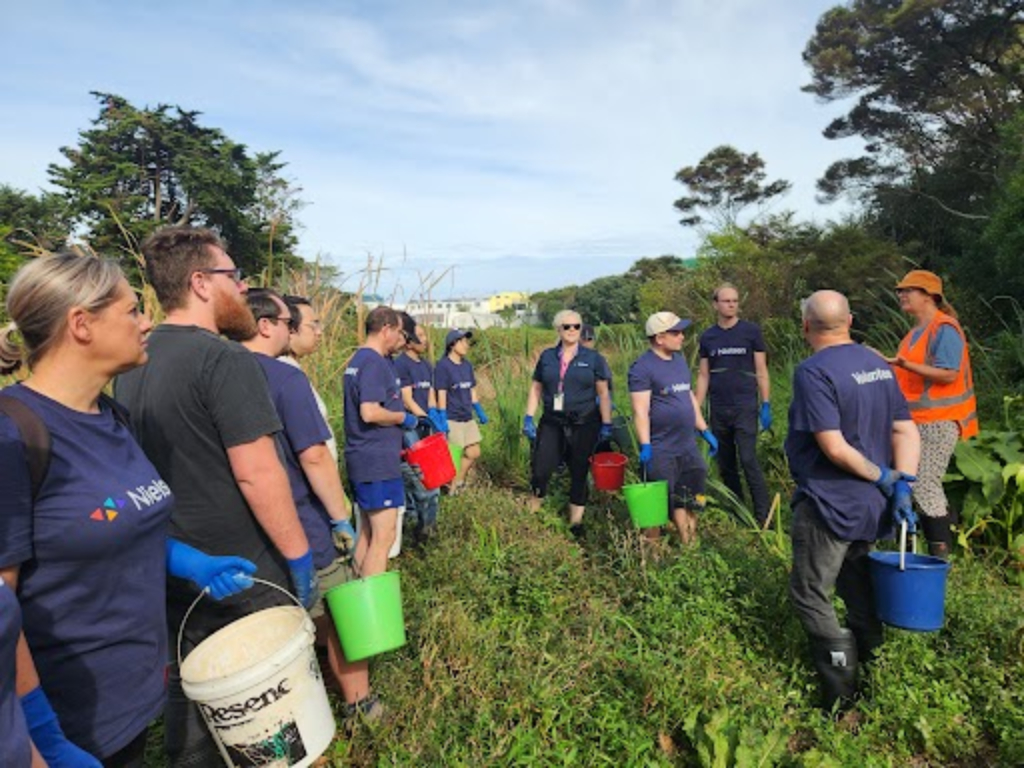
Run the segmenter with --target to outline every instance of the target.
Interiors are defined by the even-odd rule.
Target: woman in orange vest
[[[942,281],[936,274],[924,270],[912,270],[900,281],[896,290],[901,309],[915,319],[915,325],[902,341],[895,357],[885,359],[892,365],[901,389],[909,404],[911,415],[921,434],[921,458],[917,481],[913,488],[914,499],[922,513],[921,524],[932,555],[947,558],[952,542],[950,523],[955,522],[942,486],[942,481],[957,441],[966,439],[978,433],[976,404],[967,342],[954,310],[945,300]]]

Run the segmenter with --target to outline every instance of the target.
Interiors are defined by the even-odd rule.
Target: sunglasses
[[[580,330],[582,326],[579,324],[562,324],[561,329],[565,331],[574,330]]]

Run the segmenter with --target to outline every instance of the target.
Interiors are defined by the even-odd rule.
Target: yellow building
[[[525,309],[529,303],[529,295],[522,292],[502,292],[489,297],[488,302],[488,311],[495,314],[508,307],[512,306],[518,309]]]

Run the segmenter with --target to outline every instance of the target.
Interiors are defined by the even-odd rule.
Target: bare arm
[[[471,387],[471,403],[475,404],[479,402],[478,395],[476,387]]]
[[[650,419],[649,415],[651,395],[651,391],[642,391],[640,392],[632,392],[630,395],[638,444],[650,444]]]
[[[344,492],[337,464],[324,442],[312,446],[298,454],[300,465],[314,493],[324,506],[331,520],[342,520],[351,518],[351,507]]]
[[[541,400],[542,392],[542,386],[540,382],[536,381],[531,381],[525,410],[525,414],[531,416],[535,416],[536,412]]]
[[[761,402],[770,402],[770,378],[767,363],[767,356],[766,352],[758,352],[754,351],[754,361],[755,371]]]
[[[265,435],[252,442],[228,448],[227,453],[234,477],[256,520],[278,550],[288,559],[294,559],[302,556],[309,551],[309,543],[299,521],[286,472],[278,457],[273,436]]]
[[[847,472],[867,481],[874,482],[878,480],[881,475],[881,469],[848,443],[840,430],[829,430],[821,432],[814,433],[818,446],[831,462]]]
[[[698,411],[700,410],[706,397],[709,385],[710,373],[709,359],[702,357],[699,361],[695,397]]]
[[[691,398],[695,414],[695,425],[698,431],[702,432],[708,429],[707,423],[703,416],[695,394],[691,390]]]
[[[894,422],[893,431],[894,468],[907,474],[916,476],[919,466],[921,447],[920,433],[916,424],[911,420]]]
[[[381,426],[393,426],[402,424],[405,418],[405,411],[394,412],[383,407],[380,403],[372,402],[365,402],[360,404],[359,408],[360,416],[364,422]]]
[[[437,406],[439,410],[446,410],[447,400],[447,390],[437,390],[436,392]]]
[[[906,360],[897,354],[896,357],[886,359],[891,365],[902,368],[918,375],[927,380],[943,384],[951,383],[957,379],[960,374],[958,370],[940,368],[922,363],[911,362]]]
[[[407,386],[402,388],[402,397],[405,410],[418,417],[424,417],[427,415],[419,405],[415,401],[413,394],[413,386]]]
[[[603,425],[612,423],[611,401],[609,393],[607,381],[596,381],[596,387],[599,403],[599,408]]]

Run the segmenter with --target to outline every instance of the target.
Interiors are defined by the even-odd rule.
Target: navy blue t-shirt
[[[399,378],[400,388],[412,387],[412,396],[417,405],[426,413],[429,409],[429,395],[433,380],[433,369],[430,363],[422,357],[418,360],[414,360],[408,354],[403,354],[394,359],[394,366]]]
[[[353,483],[398,479],[402,477],[400,455],[402,448],[402,431],[400,425],[378,425],[365,422],[361,417],[359,406],[363,403],[378,403],[391,412],[404,412],[396,371],[391,361],[373,350],[363,347],[356,351],[345,370],[344,379],[344,397],[345,457],[349,480]]]
[[[257,353],[257,358],[266,375],[271,396],[284,430],[275,434],[289,479],[299,518],[310,544],[315,568],[325,568],[337,559],[337,552],[334,546],[330,529],[330,519],[322,503],[312,490],[298,457],[305,450],[319,444],[326,444],[332,434],[321,413],[310,383],[304,372],[300,369],[265,355]]]
[[[610,371],[604,358],[594,350],[580,346],[567,366],[564,381],[561,377],[561,366],[562,344],[543,351],[533,372],[533,380],[541,383],[544,412],[548,414],[553,412],[553,399],[561,391],[564,397],[563,413],[572,414],[581,421],[594,418],[597,411],[597,395],[596,386],[598,381],[609,381]]]
[[[3,391],[27,404],[42,418],[52,436],[52,454],[48,472],[33,506],[26,460],[4,463],[0,479],[0,566],[21,565],[18,590],[25,634],[46,693],[68,738],[95,756],[107,757],[128,744],[161,712],[165,697],[164,674],[168,659],[165,605],[166,581],[166,543],[172,503],[171,492],[129,432],[105,405],[98,415],[75,411],[17,384]],[[6,418],[0,418],[0,437],[19,441],[17,427]]]
[[[21,630],[21,614],[17,599],[11,590],[0,577],[0,765],[20,768],[29,766],[31,761],[31,742],[21,705],[15,689],[16,648]],[[0,449],[0,459],[4,468],[12,466],[6,460],[13,447],[20,453],[22,449],[19,444],[3,439]]]
[[[703,463],[696,445],[695,434],[695,413],[691,396],[691,373],[685,358],[677,353],[667,360],[659,356],[652,350],[648,350],[630,366],[628,377],[629,392],[651,392],[649,416],[652,448],[661,453],[680,456],[687,456]]]
[[[715,324],[700,335],[699,354],[702,359],[707,359],[710,372],[709,385],[709,399],[712,407],[758,406],[758,391],[754,359],[754,352],[765,352],[766,348],[761,330],[756,324],[740,319],[735,325],[727,329]]]
[[[457,364],[446,355],[440,359],[435,367],[434,376],[434,386],[437,391],[446,391],[446,411],[448,419],[452,421],[465,422],[472,420],[473,416],[472,401],[472,388],[476,386],[476,380],[472,365],[467,359]]]
[[[872,462],[883,467],[891,466],[893,458],[892,444],[893,422],[910,420],[909,409],[890,368],[877,354],[853,343],[825,348],[801,363],[794,373],[793,396],[789,411],[789,432],[784,443],[790,469],[797,487],[793,499],[794,504],[806,496],[813,500],[831,531],[843,541],[874,541],[889,532],[879,528],[888,502],[880,490],[871,482],[855,476],[836,466],[822,452],[815,438],[817,432],[839,430],[850,445]]]

